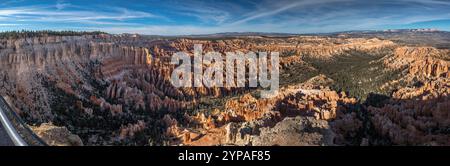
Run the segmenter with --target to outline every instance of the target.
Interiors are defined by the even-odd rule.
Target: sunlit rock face
[[[53,97],[49,94],[47,84],[51,83],[59,89],[68,94],[87,99],[90,97],[83,95],[83,91],[88,92],[95,88],[91,83],[95,79],[112,78],[126,70],[149,67],[151,60],[151,56],[146,48],[122,46],[104,42],[95,42],[94,36],[85,36],[53,37],[40,37],[25,39],[5,40],[4,43],[6,43],[1,51],[0,61],[3,80],[2,85],[2,92],[17,98],[15,102],[20,109],[30,113],[32,119],[43,121],[47,118],[52,118],[50,102]],[[42,114],[33,115],[36,110],[42,110]],[[95,62],[101,64],[101,66],[95,66]]]
[[[66,127],[61,127],[55,126],[51,124],[45,123],[43,123],[39,126],[34,126],[31,128],[42,140],[46,142],[47,145],[54,146],[83,146],[83,143],[79,136],[72,134],[71,133]]]
[[[120,125],[134,124],[138,122],[131,116],[133,110],[140,110],[157,111],[164,108],[173,111],[183,107],[183,101],[179,101],[173,97],[182,96],[179,91],[171,86],[164,74],[159,74],[170,67],[160,67],[156,68],[151,64],[159,65],[157,61],[152,64],[152,55],[147,47],[130,45],[130,43],[145,43],[145,41],[136,41],[121,37],[107,38],[103,36],[48,36],[23,39],[6,39],[1,41],[0,57],[1,93],[14,99],[12,103],[24,119],[31,124],[39,124],[43,122],[53,122],[58,125],[63,125],[75,132],[87,133],[94,131],[107,136],[98,138],[95,133],[87,137],[81,137],[89,144],[104,143],[106,139],[111,142],[127,136],[133,137],[133,134],[123,134],[128,130]],[[112,129],[101,129],[104,125],[108,126],[112,117],[124,121],[119,123]],[[105,124],[95,124],[94,121],[100,118]],[[132,126],[129,133],[135,132]]]
[[[73,134],[77,134],[85,145],[364,145],[446,145],[449,141],[448,129],[449,123],[449,51],[431,47],[405,46],[392,41],[375,38],[350,38],[307,36],[277,38],[265,37],[243,37],[227,39],[155,39],[139,36],[101,34],[76,36],[52,36],[10,39],[0,39],[0,94],[10,97],[12,106],[28,124],[37,126],[51,121],[53,125],[67,128]],[[277,95],[270,99],[261,98],[257,95],[260,89],[254,88],[215,87],[177,88],[170,83],[171,74],[176,65],[170,64],[171,57],[175,52],[182,51],[193,57],[194,44],[202,44],[203,52],[214,51],[222,53],[239,51],[246,53],[250,51],[280,52],[281,82],[285,82]],[[384,80],[376,90],[391,89],[381,100],[368,94],[367,100],[353,94],[354,90],[366,94],[379,92],[361,88],[366,83],[374,82],[379,75],[355,82],[352,78],[341,80],[335,68],[344,69],[344,74],[352,74],[361,70],[375,71],[381,74],[397,70],[399,74]],[[358,64],[368,56],[367,64]],[[312,75],[299,79],[305,73]],[[340,65],[331,66],[335,62]],[[366,76],[362,74],[353,77]]]

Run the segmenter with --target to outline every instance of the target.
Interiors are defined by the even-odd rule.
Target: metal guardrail
[[[22,138],[15,129],[12,124],[9,120],[1,107],[3,107],[3,103],[0,102],[0,105],[2,105],[0,108],[0,120],[7,133],[14,144],[14,145],[19,146],[26,146],[28,145]]]
[[[14,144],[14,145],[19,146],[46,146],[47,144],[36,135],[21,119],[11,108],[2,96],[0,96],[0,120],[10,138]]]

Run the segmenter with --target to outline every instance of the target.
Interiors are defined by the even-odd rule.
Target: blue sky
[[[296,33],[315,33],[357,30],[371,30],[417,28],[436,28],[442,30],[450,31],[450,0],[295,0],[251,0],[243,1],[197,0],[69,0],[0,0],[0,31],[25,29],[32,30],[85,30],[89,31],[98,30],[114,33],[138,33],[143,34],[166,35],[205,34],[224,32],[273,32]]]

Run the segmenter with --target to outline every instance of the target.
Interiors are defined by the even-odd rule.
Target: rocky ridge
[[[428,47],[415,47],[399,45],[391,41],[374,38],[340,38],[309,36],[282,38],[247,38],[216,40],[181,39],[169,40],[155,40],[137,36],[102,35],[66,36],[52,36],[12,39],[0,39],[0,93],[13,98],[13,105],[24,119],[33,126],[49,122],[65,127],[80,137],[85,145],[290,145],[376,145],[380,144],[441,145],[448,143],[448,127],[449,51]],[[192,55],[193,44],[203,44],[204,52],[214,50],[222,53],[230,51],[264,51],[281,53],[281,67],[282,73],[298,66],[304,66],[311,71],[319,71],[306,62],[304,57],[312,57],[326,61],[332,61],[339,56],[344,58],[349,50],[371,54],[383,54],[379,61],[385,66],[385,70],[402,70],[402,77],[387,84],[393,87],[399,87],[386,99],[370,104],[361,103],[355,98],[344,92],[330,88],[336,82],[323,74],[283,88],[276,97],[269,99],[260,99],[252,93],[258,89],[234,88],[174,88],[169,81],[171,72],[176,66],[169,64],[171,55],[178,51],[185,51]],[[220,101],[210,106],[203,107],[205,98]],[[403,82],[415,86],[405,87],[396,82]],[[369,129],[376,134],[368,134]],[[229,97],[226,101],[219,99]]]

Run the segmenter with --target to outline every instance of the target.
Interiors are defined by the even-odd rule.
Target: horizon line
[[[107,32],[99,30],[76,30],[72,29],[72,30],[67,29],[53,30],[29,30],[25,29],[19,30],[7,30],[1,31],[0,29],[0,33],[17,32],[21,33],[22,31],[35,32],[42,32],[46,31],[51,32],[62,32],[66,31],[71,32],[84,32],[88,33],[99,32],[108,34],[112,35],[116,35],[133,34],[145,36],[151,36],[174,37],[197,36],[225,35],[228,33],[231,34],[233,33],[238,34],[244,34],[241,36],[252,36],[250,35],[245,35],[246,33],[251,34],[251,33],[258,34],[258,33],[264,35],[264,34],[268,35],[272,34],[287,35],[310,35],[333,34],[341,33],[358,32],[387,32],[391,31],[412,30],[431,30],[429,32],[450,32],[450,31],[443,30],[436,28],[401,28],[399,29],[385,29],[379,30],[381,29],[355,30],[336,31],[330,32],[322,32],[300,33],[278,32],[251,31],[241,31],[243,32],[235,31],[227,31],[215,33],[197,34],[175,35],[154,34],[132,33],[125,32],[123,33],[115,33]],[[423,32],[427,32],[428,31],[421,31]],[[254,35],[257,36],[261,36],[259,35]]]

